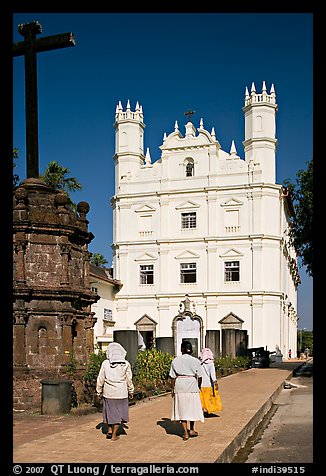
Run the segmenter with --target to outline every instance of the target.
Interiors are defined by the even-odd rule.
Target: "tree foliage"
[[[53,188],[67,192],[68,194],[73,191],[82,189],[81,185],[76,178],[72,177],[66,177],[71,171],[67,168],[60,165],[55,161],[51,161],[48,165],[44,174],[39,176],[42,178],[48,186]]]
[[[305,348],[309,348],[310,355],[314,354],[313,353],[313,331],[309,331],[301,329],[299,329],[297,335],[297,348],[299,353],[300,353],[304,352]]]
[[[51,187],[57,190],[65,192],[69,198],[69,205],[74,209],[76,209],[76,205],[71,199],[70,194],[72,191],[81,190],[82,188],[81,184],[77,180],[76,178],[67,176],[71,171],[67,168],[60,165],[55,161],[50,161],[45,171],[44,175],[40,175],[40,178],[43,179],[47,186]]]
[[[94,265],[104,268],[105,266],[108,262],[102,254],[98,253],[93,253],[91,257],[90,262]]]
[[[292,183],[289,179],[285,180],[284,184],[289,190],[293,203],[295,214],[291,219],[289,232],[290,242],[293,246],[298,256],[301,260],[302,265],[306,266],[307,272],[310,276],[313,276],[313,233],[312,229],[313,211],[313,160],[306,162],[307,166],[306,170],[300,169],[296,176],[296,184]]]

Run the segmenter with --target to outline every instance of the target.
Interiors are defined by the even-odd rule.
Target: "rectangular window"
[[[97,293],[98,293],[98,288],[96,287],[91,286],[91,291]]]
[[[180,266],[180,279],[181,283],[196,283],[196,263],[181,263]]]
[[[235,281],[240,281],[240,265],[239,261],[232,261],[228,262],[225,262],[225,280],[226,282]]]
[[[196,212],[191,212],[187,213],[181,213],[181,228],[184,229],[196,228]]]
[[[140,284],[154,284],[154,266],[152,265],[140,265]]]

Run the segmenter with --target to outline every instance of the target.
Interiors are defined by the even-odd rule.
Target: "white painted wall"
[[[246,96],[245,111],[245,159],[240,158],[234,148],[228,153],[222,150],[213,130],[208,132],[201,121],[198,129],[189,121],[182,136],[177,123],[174,131],[163,139],[161,158],[153,162],[148,151],[144,162],[143,150],[135,145],[143,142],[143,114],[133,115],[129,127],[122,105],[116,115],[116,139],[118,144],[124,143],[126,153],[117,145],[115,157],[116,177],[115,194],[112,200],[114,220],[113,257],[114,277],[123,283],[123,287],[115,297],[117,322],[121,328],[134,329],[134,323],[145,314],[157,322],[156,337],[172,336],[172,320],[178,313],[178,305],[187,293],[196,304],[196,312],[203,320],[204,329],[220,329],[219,321],[231,311],[243,320],[242,329],[249,330],[249,347],[266,346],[272,352],[277,344],[284,354],[291,348],[294,356],[296,351],[297,308],[297,292],[289,266],[289,258],[295,256],[288,244],[287,231],[288,214],[282,186],[275,183],[275,114],[277,109],[274,91],[269,94],[264,89],[262,94]],[[197,283],[180,284],[180,263],[197,263]],[[240,261],[240,282],[224,282],[224,261]],[[154,265],[154,284],[139,284],[139,265]],[[181,229],[181,213],[196,212],[197,224],[195,229]],[[185,177],[185,168],[188,157],[194,161],[194,176]]]

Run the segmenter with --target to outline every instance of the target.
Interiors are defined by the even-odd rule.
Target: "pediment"
[[[233,197],[220,205],[223,207],[238,207],[243,205],[243,202]]]
[[[190,259],[199,258],[199,255],[189,250],[187,250],[176,256],[175,259]]]
[[[241,324],[245,321],[243,320],[232,312],[229,313],[229,314],[224,317],[219,321],[217,321],[221,324],[227,324],[228,326],[231,325]]]
[[[169,134],[160,148],[162,150],[178,148],[196,147],[200,147],[214,144],[216,146],[216,139],[215,141],[207,130],[203,133],[202,129],[197,136],[193,135],[183,137],[179,130],[173,132]]]
[[[151,212],[151,213],[156,211],[156,209],[150,205],[146,204],[144,204],[135,210],[136,214],[137,213]]]
[[[226,258],[230,257],[234,258],[235,257],[239,257],[239,258],[243,256],[243,253],[242,253],[234,248],[232,248],[227,251],[226,252],[219,255],[222,258]]]
[[[136,258],[135,259],[134,261],[140,261],[145,262],[149,261],[153,262],[152,261],[157,259],[157,257],[156,257],[150,253],[145,253]]]
[[[194,202],[189,200],[189,201],[184,202],[180,205],[175,208],[178,210],[187,210],[197,208],[201,207],[200,206],[200,205]]]
[[[135,322],[134,325],[157,325],[157,322],[151,318],[146,314],[145,314]]]

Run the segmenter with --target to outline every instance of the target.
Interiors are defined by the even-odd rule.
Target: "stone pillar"
[[[235,357],[236,353],[235,336],[235,329],[222,329],[222,357],[226,357],[227,356],[231,357]]]
[[[91,287],[90,286],[90,260],[91,254],[88,250],[84,250],[83,252],[84,264],[84,286],[87,288]]]
[[[25,284],[26,281],[25,276],[24,255],[25,250],[27,245],[27,241],[25,240],[17,240],[14,244],[14,249],[17,255],[16,266],[16,270],[15,277],[18,285],[21,284]]]
[[[113,341],[121,344],[127,352],[126,358],[132,365],[135,363],[138,351],[138,330],[113,330]]]
[[[84,320],[85,337],[86,345],[86,354],[87,358],[93,351],[94,353],[94,325],[97,319],[92,316],[90,316]]]
[[[173,337],[157,337],[155,340],[156,344],[156,348],[161,351],[169,354],[173,356],[175,355],[174,348],[174,342]]]
[[[236,356],[244,356],[247,354],[248,338],[248,332],[245,330],[236,329]]]
[[[14,348],[18,350],[14,354],[13,366],[26,367],[26,353],[25,336],[25,332],[27,317],[25,311],[16,311],[14,314],[13,338],[14,344]]]
[[[64,285],[68,285],[69,283],[68,262],[71,249],[71,246],[67,244],[61,244],[60,247],[61,248],[62,266],[61,277],[60,284]]]
[[[59,317],[62,327],[62,350],[61,348],[62,354],[62,360],[61,365],[64,364],[68,364],[70,360],[72,351],[73,350],[72,345],[72,316],[71,316],[67,314]]]
[[[205,347],[210,348],[213,353],[213,354],[216,359],[220,358],[221,354],[220,343],[220,330],[208,330],[206,331],[205,342]]]

